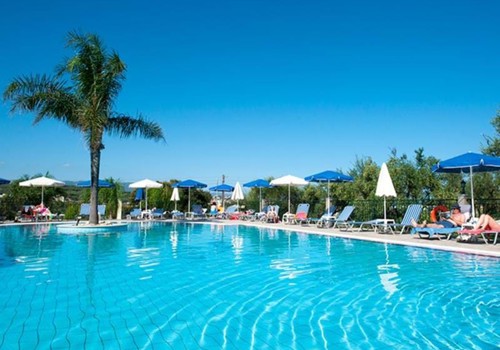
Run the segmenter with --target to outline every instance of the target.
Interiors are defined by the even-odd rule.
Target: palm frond
[[[65,122],[74,128],[78,128],[78,123],[75,117],[75,107],[79,103],[75,98],[70,88],[66,87],[65,82],[46,75],[37,75],[16,78],[6,89],[3,96],[5,100],[12,100],[11,112],[21,111],[22,112],[32,112],[36,114],[33,123],[36,124],[46,118],[54,118]]]
[[[162,129],[158,123],[146,120],[140,115],[137,119],[129,116],[121,115],[116,117],[110,117],[108,120],[108,124],[106,130],[110,135],[117,135],[121,137],[139,136],[157,141],[165,140]]]

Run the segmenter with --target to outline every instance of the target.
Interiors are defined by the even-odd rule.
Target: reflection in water
[[[388,245],[386,242],[384,246],[386,256],[386,260],[385,264],[378,265],[377,267],[383,288],[388,292],[387,298],[391,297],[392,294],[399,290],[397,284],[399,281],[399,277],[398,272],[400,268],[398,264],[390,264],[389,258]]]
[[[49,224],[36,224],[38,225],[33,225],[32,228],[33,234],[36,238],[41,239],[47,236],[51,227],[51,225]]]
[[[177,253],[178,239],[178,235],[177,231],[173,230],[170,233],[170,238],[169,240],[171,244],[172,252],[172,256],[173,258],[177,258]]]
[[[331,254],[331,238],[332,237],[328,236],[326,238],[326,252],[329,257]]]
[[[243,250],[244,245],[244,241],[243,237],[239,236],[239,235],[238,231],[236,234],[232,236],[231,241],[233,250],[234,252],[236,262],[237,261],[241,260],[241,254]]]
[[[268,239],[273,240],[278,240],[279,238],[279,236],[276,229],[270,229],[266,230],[268,231]]]

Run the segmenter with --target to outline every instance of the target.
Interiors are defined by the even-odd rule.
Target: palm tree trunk
[[[98,208],[98,183],[100,167],[100,157],[101,153],[100,149],[95,150],[91,148],[90,154],[91,158],[91,177],[90,200],[90,208],[89,223],[95,225],[99,223]]]

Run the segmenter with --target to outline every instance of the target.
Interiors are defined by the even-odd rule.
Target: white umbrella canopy
[[[396,197],[397,195],[386,163],[383,163],[380,171],[375,194],[380,197],[384,197],[384,225],[387,226],[386,209],[386,197]]]
[[[239,210],[239,200],[243,200],[244,198],[244,194],[241,186],[239,182],[236,182],[234,189],[232,193],[231,199],[237,201],[238,208]]]
[[[302,178],[301,178],[291,175],[287,175],[282,177],[275,179],[270,182],[270,185],[275,186],[288,186],[288,212],[289,214],[291,209],[290,196],[290,188],[293,186],[297,187],[300,186],[304,186],[310,183]]]
[[[180,200],[179,191],[177,187],[176,187],[172,189],[174,190],[173,191],[171,196],[170,201],[174,201],[175,203],[175,208],[174,208],[177,212],[177,201],[179,201]]]
[[[19,183],[20,186],[25,187],[42,187],[42,192],[41,203],[43,206],[44,202],[44,188],[47,187],[58,187],[63,186],[66,184],[64,182],[43,176],[41,177],[40,177],[24,181]]]
[[[145,179],[136,182],[129,185],[130,188],[144,188],[145,190],[145,206],[146,210],[148,210],[147,191],[147,189],[152,188],[162,188],[163,184],[157,182],[149,179]]]

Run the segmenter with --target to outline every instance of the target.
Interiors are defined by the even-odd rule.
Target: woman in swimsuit
[[[494,218],[487,214],[482,214],[479,219],[474,228],[475,229],[489,230],[500,231],[500,223],[496,222]]]

